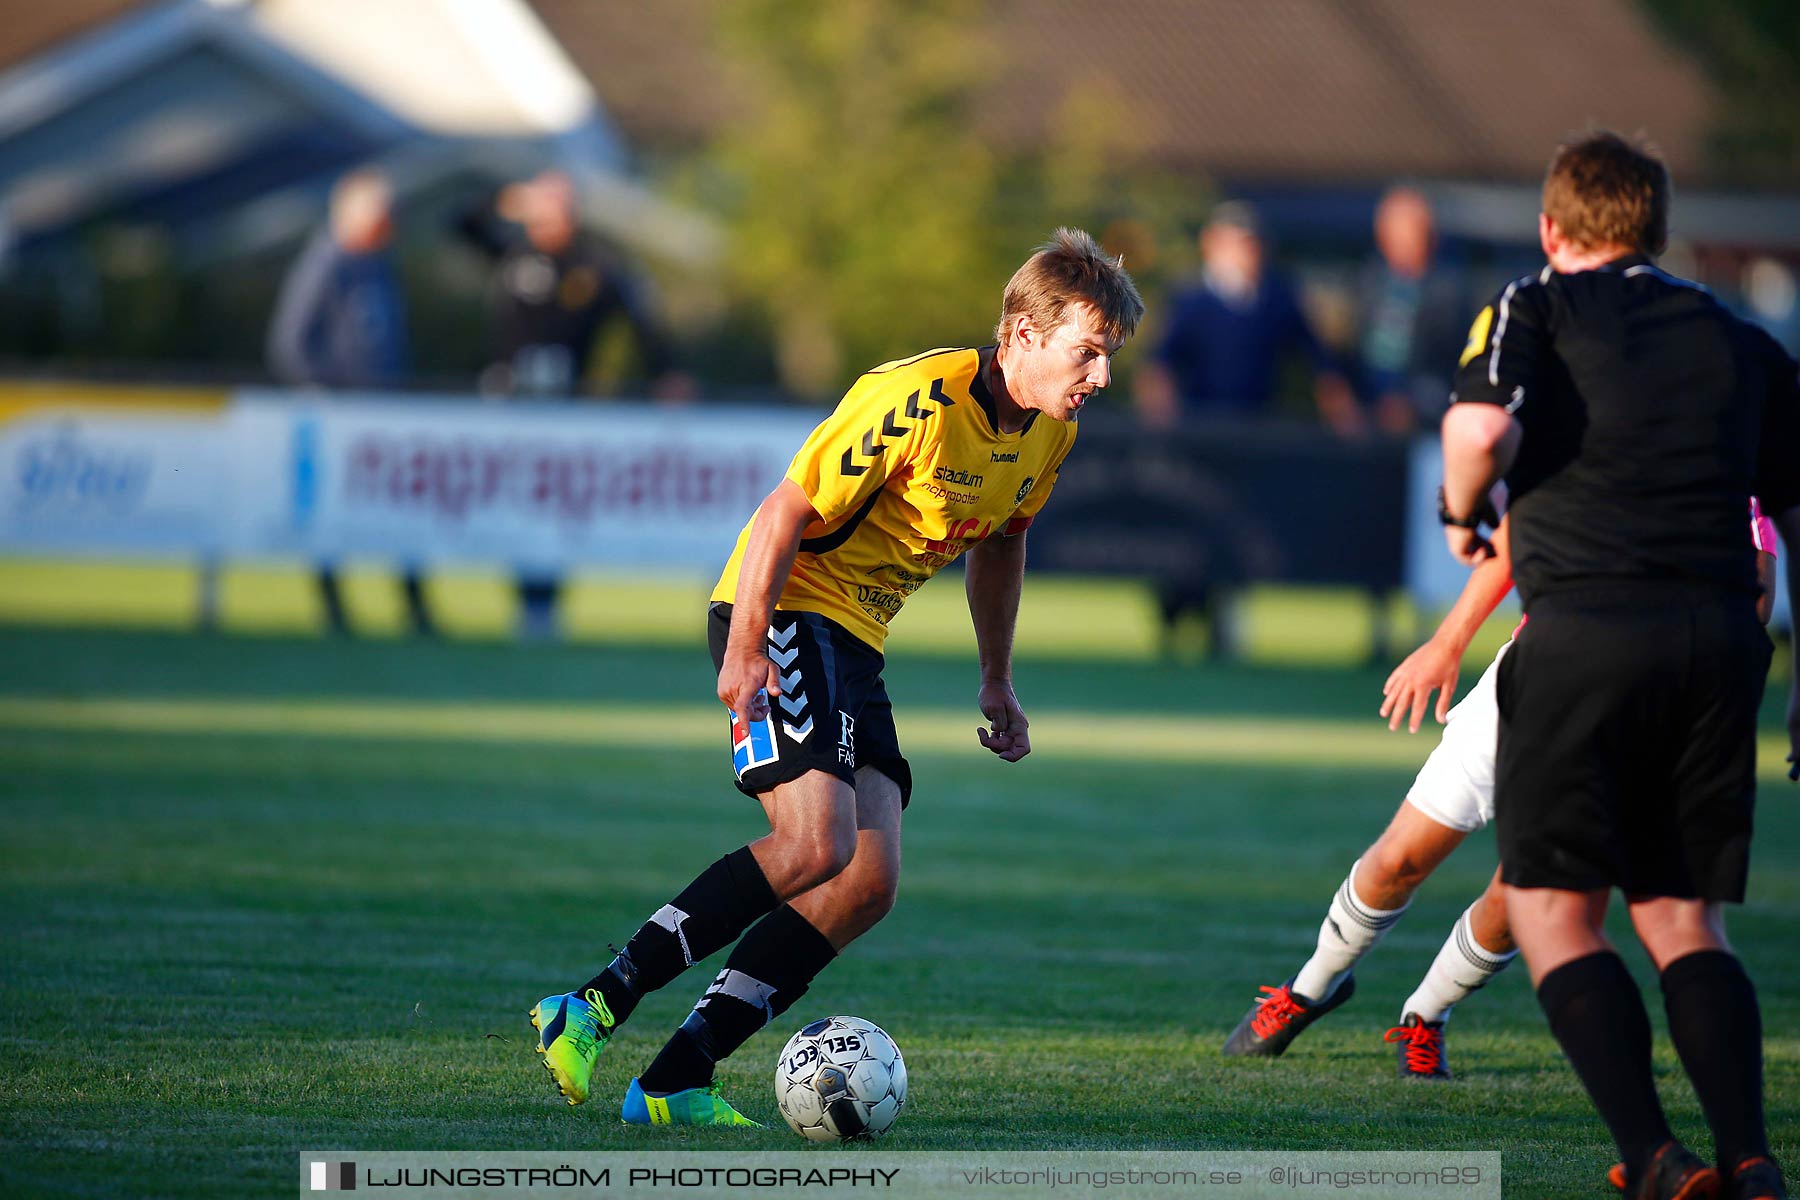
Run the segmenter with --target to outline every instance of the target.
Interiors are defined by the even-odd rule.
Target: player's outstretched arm
[[[761,720],[769,714],[770,698],[780,695],[779,673],[766,652],[766,633],[777,601],[789,577],[805,528],[819,517],[803,490],[790,480],[783,480],[757,510],[739,573],[728,640],[717,688],[718,697],[734,712],[748,720]]]
[[[995,536],[973,546],[966,556],[965,586],[977,643],[981,680],[977,704],[990,727],[976,729],[981,744],[1007,762],[1016,762],[1030,752],[1028,723],[1012,688],[1012,652],[1025,563],[1025,534],[1021,532],[1013,537]]]
[[[1389,719],[1389,730],[1397,730],[1404,719],[1411,733],[1419,731],[1433,691],[1439,692],[1434,716],[1441,725],[1446,721],[1460,673],[1460,662],[1476,632],[1512,588],[1509,518],[1503,517],[1491,540],[1495,555],[1481,562],[1471,572],[1463,590],[1430,639],[1398,665],[1384,685],[1380,715]]]

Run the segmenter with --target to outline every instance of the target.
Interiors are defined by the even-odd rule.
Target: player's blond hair
[[[1037,330],[1047,333],[1061,325],[1071,302],[1091,303],[1101,316],[1106,338],[1120,343],[1132,335],[1143,315],[1145,306],[1130,275],[1124,270],[1121,258],[1107,255],[1094,238],[1080,229],[1061,227],[1015,272],[1005,289],[996,336],[1001,345],[1008,342],[1008,329],[1016,317],[1026,315]]]
[[[1654,256],[1665,248],[1671,186],[1667,168],[1651,146],[1602,129],[1560,146],[1553,158],[1543,186],[1542,209],[1571,241],[1582,247],[1624,246]]]

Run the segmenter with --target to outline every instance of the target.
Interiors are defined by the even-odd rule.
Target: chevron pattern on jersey
[[[900,408],[888,409],[878,429],[869,429],[862,437],[860,451],[867,463],[857,462],[857,446],[845,448],[840,461],[840,473],[848,478],[865,474],[869,467],[886,449],[886,443],[876,441],[877,435],[886,438],[902,437],[911,431],[912,426],[899,424]],[[904,411],[907,418],[922,422],[936,413],[937,409],[920,406],[919,390],[915,389],[908,397]],[[943,378],[932,380],[929,390],[929,397],[943,407],[954,406],[954,401],[943,392]]]

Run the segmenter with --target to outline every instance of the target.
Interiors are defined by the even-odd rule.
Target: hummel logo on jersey
[[[991,461],[995,463],[1014,463],[1018,462],[1018,452],[1015,451],[1004,454],[994,450],[991,454]]]

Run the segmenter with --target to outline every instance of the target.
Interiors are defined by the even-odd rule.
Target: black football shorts
[[[1740,902],[1744,898],[1754,811],[1756,720],[1773,646],[1754,615],[1752,598],[1686,585],[1633,582],[1558,591],[1534,599],[1528,623],[1500,667],[1496,690],[1500,719],[1496,780],[1496,826],[1504,881],[1513,886],[1585,891],[1616,888],[1631,894]]]
[[[910,767],[900,750],[891,705],[882,679],[883,655],[819,613],[777,610],[768,629],[764,649],[782,676],[782,694],[774,699],[769,717],[752,723],[730,713],[730,737],[737,788],[755,797],[813,770],[826,771],[852,784],[859,765],[875,768],[899,785],[903,809],[910,800],[912,781]],[[732,605],[720,602],[709,606],[708,640],[715,670],[722,668],[730,627]]]

